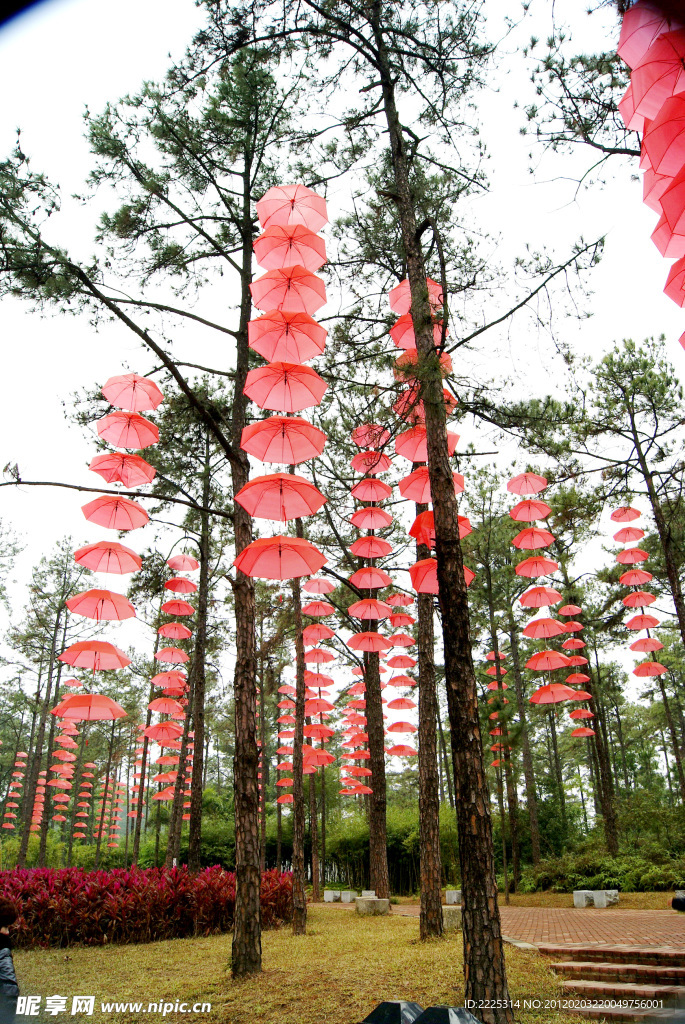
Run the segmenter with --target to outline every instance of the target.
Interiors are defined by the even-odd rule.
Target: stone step
[[[685,994],[685,989],[677,985],[665,985],[661,984],[647,985],[616,982],[617,981],[603,982],[591,980],[564,980],[562,987],[564,995],[586,999],[611,1002],[618,1000],[657,1001],[663,1005],[655,1008],[671,1007],[677,1005]]]
[[[685,1014],[679,1009],[666,1009],[660,1010],[617,1008],[592,1008],[572,1010],[573,1013],[590,1020],[599,1020],[608,1024],[685,1024]]]
[[[553,956],[560,961],[611,962],[616,964],[649,965],[668,967],[685,967],[685,949],[666,946],[655,946],[639,947],[624,945],[597,945],[544,943],[537,946],[540,953]]]
[[[673,966],[661,966],[657,964],[619,963],[588,961],[560,961],[551,965],[554,970],[568,980],[576,979],[589,981],[616,982],[652,985],[656,984],[675,985],[685,985],[685,967]]]

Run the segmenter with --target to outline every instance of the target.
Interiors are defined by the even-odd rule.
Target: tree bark
[[[541,861],[541,848],[536,789],[528,727],[524,685],[520,662],[517,631],[512,608],[508,607],[508,632],[510,643],[512,662],[512,671],[520,728],[522,761],[526,792],[526,799],[529,821],[532,860],[535,866]]]
[[[305,885],[305,812],[303,778],[303,733],[305,713],[305,671],[303,629],[301,606],[301,590],[299,577],[291,580],[295,631],[296,670],[295,719],[295,735],[293,739],[293,848],[292,861],[293,883],[293,935],[306,935],[307,907]],[[301,519],[296,521],[298,537],[303,533]]]
[[[317,814],[316,784],[317,773],[314,773],[309,776],[309,792],[310,826],[312,884],[312,902],[319,902],[321,898],[320,893],[320,878],[319,845]]]
[[[665,687],[662,676],[657,677],[670,735],[678,777],[681,803],[685,804],[685,773],[684,773],[677,733]]]
[[[368,744],[370,755],[369,766],[372,773],[370,784],[373,791],[369,798],[369,844],[370,886],[379,898],[388,899],[390,894],[387,853],[385,742],[378,653],[368,652],[364,654],[364,672]],[[365,623],[367,631],[376,631],[379,623],[375,619]]]
[[[593,696],[589,703],[589,708],[595,717],[595,722],[599,724],[594,737],[599,775],[602,812],[606,844],[608,852],[614,856],[618,854],[618,837],[613,782],[608,755],[601,724],[601,707],[599,699],[599,694],[601,687],[601,677],[598,658],[598,650],[594,646],[596,677],[596,686],[592,681],[586,686]]]

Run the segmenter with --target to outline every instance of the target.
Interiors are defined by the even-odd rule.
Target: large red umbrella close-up
[[[314,458],[321,454],[324,448],[326,437],[325,433],[302,418],[273,416],[250,425],[243,429],[241,439],[241,447],[250,454],[264,462],[294,465]]]
[[[280,270],[271,270],[250,284],[250,290],[254,304],[259,310],[269,311],[274,309],[289,312],[302,312],[312,315],[327,302],[325,285],[322,279],[310,271],[299,266],[295,266]]]
[[[327,332],[320,324],[305,312],[286,312],[276,309],[267,311],[262,317],[248,322],[248,335],[250,347],[268,361],[282,361],[301,364],[319,355],[324,351]]]
[[[140,570],[142,563],[140,555],[116,541],[100,541],[80,548],[73,554],[77,563],[97,572],[121,574],[125,574]]]
[[[280,185],[270,188],[256,204],[257,214],[263,229],[273,226],[301,225],[316,233],[328,222],[325,199],[309,188],[301,184]]]
[[[114,376],[108,379],[101,389],[102,394],[114,407],[132,412],[138,412],[156,409],[163,400],[163,394],[155,382],[146,377],[142,377],[134,373],[129,373],[124,375]]]
[[[279,225],[273,224],[252,242],[257,261],[265,270],[281,269],[298,265],[314,273],[321,268],[327,260],[324,239],[310,229],[300,224]]]
[[[286,412],[296,412],[318,405],[327,389],[328,385],[312,368],[304,365],[278,361],[249,371],[247,375],[244,393],[261,408]]]
[[[318,571],[327,562],[327,558],[311,543],[301,538],[285,536],[277,536],[270,538],[259,538],[246,547],[233,562],[234,566],[248,576],[265,579],[275,579],[284,580],[312,574]]]
[[[657,38],[664,33],[682,26],[670,15],[664,11],[664,5],[654,4],[642,0],[626,10],[623,16],[617,51],[622,60],[633,70],[639,65]]]
[[[112,670],[127,667],[132,661],[118,648],[109,642],[93,640],[80,641],[71,645],[59,656],[59,660],[74,667],[78,667],[96,670]]]
[[[658,114],[664,102],[674,95],[685,91],[685,30],[677,30],[661,34],[652,44],[634,69],[631,78],[632,95],[635,113],[651,120]]]
[[[108,590],[92,589],[73,596],[66,601],[66,605],[72,613],[100,621],[115,621],[127,619],[135,616],[135,609],[125,596]]]
[[[642,142],[643,152],[648,159],[653,171],[660,174],[676,176],[685,163],[685,96],[681,95],[667,98],[653,119],[646,123]]]
[[[139,528],[145,525],[149,519],[147,512],[140,504],[124,497],[104,496],[95,499],[82,507],[83,514],[88,521],[109,529],[127,531]]]
[[[90,470],[97,473],[108,482],[121,482],[126,488],[134,488],[151,482],[156,474],[156,469],[138,455],[127,453],[109,452],[94,457],[89,466]]]
[[[112,720],[126,717],[127,713],[120,705],[110,698],[103,695],[80,693],[76,694],[70,694],[50,712],[57,717],[69,719],[73,721],[93,721]]]

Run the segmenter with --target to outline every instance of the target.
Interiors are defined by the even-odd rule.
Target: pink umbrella
[[[663,649],[663,644],[655,638],[649,637],[636,640],[630,645],[630,649],[643,653],[654,652]]]
[[[420,376],[420,359],[416,349],[409,349],[404,351],[395,361],[395,367],[393,371],[396,380],[401,381],[410,381],[414,380]],[[449,376],[453,368],[451,357],[447,352],[443,352],[439,358],[439,364],[441,371],[443,377]]]
[[[166,663],[177,664],[185,663],[189,661],[189,656],[182,649],[175,647],[167,647],[161,649],[154,654],[155,659]]]
[[[538,493],[544,489],[547,485],[547,479],[532,473],[524,473],[510,479],[506,486],[509,492],[521,495]]]
[[[127,715],[126,711],[112,699],[103,695],[85,694],[70,694],[58,705],[51,710],[52,715],[77,721],[110,720],[118,719]]]
[[[383,539],[373,536],[359,537],[350,547],[350,552],[356,557],[369,559],[373,559],[386,556],[391,553],[393,549],[391,544]]]
[[[354,455],[350,462],[352,469],[359,473],[376,475],[385,471],[391,467],[391,459],[384,452],[368,451],[360,451]]]
[[[100,541],[81,548],[74,552],[74,557],[76,562],[94,571],[107,573],[126,574],[140,569],[143,560],[134,551],[115,541]]]
[[[421,466],[399,481],[399,491],[405,499],[414,501],[419,504],[431,502],[431,493],[428,466]],[[455,494],[461,493],[464,489],[464,477],[460,474],[454,471],[453,476]]]
[[[682,29],[661,34],[654,41],[633,71],[631,78],[631,84],[636,113],[650,119],[656,117],[665,101],[677,93],[681,93],[685,88],[685,33]]]
[[[395,450],[397,454],[402,456],[413,462],[426,462],[428,457],[427,453],[426,426],[417,425],[397,436],[395,443]],[[459,438],[458,434],[447,431],[448,455],[453,455]]]
[[[634,92],[630,82],[625,92],[618,104],[618,110],[627,129],[636,131],[643,132],[645,123],[645,118],[643,114],[636,112],[636,106]]]
[[[384,571],[377,567],[363,567],[350,576],[349,580],[352,585],[360,589],[376,589],[391,585],[392,581],[391,577]]]
[[[262,461],[293,465],[316,457],[322,453],[325,444],[326,434],[300,417],[281,417],[275,416],[257,422],[243,429],[241,439],[241,448]]]
[[[263,408],[288,412],[296,412],[319,404],[328,386],[322,378],[311,368],[303,365],[281,362],[276,362],[251,370],[247,375],[244,393],[258,405]]]
[[[359,501],[374,502],[378,502],[390,497],[392,490],[390,486],[384,482],[371,477],[362,480],[353,487],[350,494]]]
[[[405,279],[390,291],[388,296],[390,308],[399,315],[409,313],[411,306],[411,296],[409,280]],[[428,292],[428,298],[432,311],[436,311],[442,306],[444,302],[441,285],[428,277],[426,281]]]
[[[327,331],[310,316],[302,312],[286,312],[279,310],[270,310],[261,317],[248,323],[249,346],[269,361],[279,360],[296,363],[302,363],[321,354],[324,350]]]
[[[158,634],[166,638],[173,639],[189,639],[193,632],[183,624],[175,622],[171,622],[163,625],[158,628]]]
[[[633,569],[622,574],[619,578],[619,582],[625,586],[640,586],[652,580],[653,578],[652,574],[645,570]]]
[[[646,661],[637,665],[633,671],[633,673],[638,677],[656,677],[667,673],[668,669],[663,665],[656,661]]]
[[[547,639],[565,632],[562,624],[551,618],[532,619],[523,629],[523,634],[527,637],[535,639]]]
[[[329,615],[335,612],[335,607],[331,604],[327,602],[319,600],[320,601],[312,601],[302,607],[302,613],[311,617],[321,617]]]
[[[318,643],[321,640],[333,638],[335,634],[331,628],[321,623],[311,624],[304,628],[302,635],[303,641],[305,645]]]
[[[280,473],[255,478],[249,482],[235,495],[235,499],[254,517],[278,521],[285,521],[313,514],[321,508],[327,499],[311,482],[297,475]]]
[[[360,529],[376,530],[386,527],[392,523],[392,516],[382,508],[375,507],[361,509],[353,514],[350,518],[350,523]]]
[[[680,26],[673,18],[665,14],[658,4],[651,4],[645,0],[641,0],[626,11],[623,17],[621,31],[617,51],[619,55],[631,69],[636,68],[656,39],[662,34]]]
[[[411,313],[408,312],[399,317],[398,319],[390,330],[391,337],[395,345],[399,348],[406,350],[416,348],[416,342]],[[434,343],[437,347],[442,342],[442,323],[435,320],[433,328]],[[450,332],[446,331],[446,338]]]
[[[325,199],[302,184],[276,186],[269,189],[257,204],[257,213],[263,229],[272,226],[302,225],[315,232],[319,231],[328,221]]]
[[[109,529],[129,531],[143,526],[149,521],[149,516],[143,507],[137,503],[125,497],[98,497],[82,507],[83,514],[88,521],[93,522]]]
[[[528,607],[539,608],[555,604],[562,599],[562,595],[556,590],[552,588],[544,586],[539,586],[527,590],[519,599],[519,603],[524,607]],[[559,614],[563,614],[562,609]]]
[[[309,593],[322,594],[327,594],[332,592],[335,590],[335,586],[331,581],[321,578],[313,578],[302,584],[302,589]]]
[[[199,569],[199,562],[193,557],[183,553],[181,554],[175,555],[167,560],[167,565],[174,571],[193,571]]]
[[[312,543],[300,538],[284,536],[276,536],[271,538],[259,538],[246,547],[233,562],[237,569],[249,576],[268,579],[289,579],[311,574],[319,570],[328,560]]]
[[[610,519],[616,522],[630,522],[635,520],[641,516],[641,512],[633,507],[627,506],[622,506],[611,512]]]
[[[520,502],[511,509],[509,513],[510,517],[515,521],[520,522],[531,522],[545,518],[550,515],[551,509],[549,505],[539,500],[532,500],[528,499]]]
[[[150,465],[141,457],[133,454],[113,452],[109,452],[93,458],[89,466],[90,470],[99,474],[108,482],[122,482],[126,488],[132,488],[150,483],[156,475],[156,469]]]
[[[189,616],[195,614],[195,608],[188,602],[180,600],[171,600],[165,603],[160,607],[163,613],[175,616]]]
[[[645,535],[644,531],[635,527],[625,527],[613,534],[613,539],[620,543],[632,543],[641,540]]]
[[[388,441],[390,437],[389,431],[380,425],[371,423],[358,426],[351,432],[351,439],[359,448],[373,450],[382,448]]]
[[[104,620],[115,621],[135,617],[135,610],[132,604],[122,595],[106,590],[93,589],[73,596],[65,602],[71,612],[100,621]]]
[[[555,539],[553,535],[548,531],[533,527],[529,527],[521,531],[510,543],[518,549],[534,550],[547,547],[553,543]]]
[[[414,589],[419,593],[438,594],[437,560],[431,558],[427,558],[419,561],[409,567],[409,571]],[[475,573],[465,565],[463,568],[465,581],[468,587],[475,577]]]
[[[184,577],[174,577],[164,582],[164,588],[176,593],[185,594],[195,593],[198,589],[198,585],[194,582]]]
[[[563,667],[568,667],[569,661],[568,657],[557,651],[550,650],[546,650],[534,654],[526,663],[526,668],[537,671],[552,670]]]
[[[316,272],[327,260],[324,240],[314,232],[300,224],[278,225],[274,224],[266,229],[252,244],[258,263],[267,270],[278,269],[299,265],[310,271]]]
[[[426,510],[417,516],[409,531],[410,536],[414,537],[419,544],[425,544],[432,547],[435,542],[434,515],[433,510]],[[473,531],[468,517],[458,515],[458,522],[459,538],[462,539]]]
[[[649,159],[651,167],[655,173],[676,176],[685,162],[685,96],[672,96],[664,102],[655,118],[646,124],[643,139],[643,151]]]
[[[392,645],[390,641],[375,631],[354,633],[348,642],[349,649],[370,652],[378,652],[390,649]]]
[[[142,449],[158,442],[159,438],[159,431],[155,424],[136,413],[118,411],[108,414],[97,421],[98,435],[118,447],[134,449]]]
[[[81,641],[71,645],[59,656],[59,660],[72,666],[97,670],[112,670],[126,667],[132,662],[124,653],[111,643],[92,640],[90,641]]]
[[[280,270],[271,270],[249,285],[254,305],[261,310],[269,311],[274,309],[290,312],[301,312],[313,314],[327,302],[324,280],[299,265]]]
[[[637,547],[624,549],[616,555],[616,560],[621,564],[630,565],[639,563],[647,560],[649,556],[647,552]]]
[[[670,269],[664,289],[665,294],[681,307],[685,306],[685,256],[675,262]],[[683,159],[685,163],[685,152]]]
[[[392,612],[391,607],[384,603],[376,599],[365,599],[354,603],[354,604],[348,607],[348,611],[351,616],[364,620],[381,620],[387,618]]]
[[[101,390],[103,395],[113,406],[133,412],[137,412],[156,409],[163,400],[163,394],[155,382],[145,377],[132,373],[110,377]]]

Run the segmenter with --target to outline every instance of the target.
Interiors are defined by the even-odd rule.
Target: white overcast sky
[[[514,109],[513,99],[527,89],[528,70],[516,56],[532,34],[544,39],[552,29],[553,4],[534,0],[529,19],[507,39],[509,72],[491,80],[477,101],[489,150],[490,196],[479,201],[477,215],[486,230],[502,232],[504,250],[513,253],[527,240],[533,249],[552,244],[560,251],[581,233],[588,239],[607,232],[606,257],[593,276],[592,319],[568,322],[563,334],[579,351],[597,353],[620,337],[665,333],[669,340],[669,354],[682,376],[685,362],[677,337],[685,330],[685,316],[662,292],[669,265],[649,241],[657,216],[642,205],[640,181],[631,181],[625,167],[603,191],[580,192],[575,199],[571,182],[573,162],[562,156],[545,159],[537,184],[527,170],[531,142],[520,137],[523,111]],[[91,163],[83,132],[83,108],[98,112],[106,102],[138,89],[142,81],[160,79],[167,67],[169,54],[179,57],[203,18],[191,0],[122,0],[111,6],[84,0],[49,0],[0,29],[0,155],[10,151],[17,126],[22,129],[22,147],[31,157],[33,166],[61,184],[65,197],[80,190]],[[85,467],[93,451],[76,429],[64,421],[62,405],[73,390],[102,382],[124,365],[147,368],[147,359],[123,326],[113,325],[95,333],[85,319],[34,315],[16,301],[6,301],[0,309],[3,385],[0,465],[18,461],[24,478],[93,483]],[[90,527],[79,513],[83,498],[76,492],[26,488],[19,494],[7,488],[1,492],[0,515],[20,532],[28,548],[17,566],[17,575],[25,580],[30,567],[66,532],[79,544],[101,538],[102,530]],[[616,20],[610,8],[588,17],[578,3],[572,27],[578,50],[609,49],[617,40]],[[55,223],[55,240],[66,239],[79,256],[89,255],[93,210],[70,205],[69,222]],[[547,341],[530,330],[528,363],[510,367],[513,379],[546,388]],[[511,10],[511,4],[498,0],[487,5],[495,24]],[[142,534],[129,542],[136,548],[147,543]],[[486,344],[480,360],[487,370]]]

